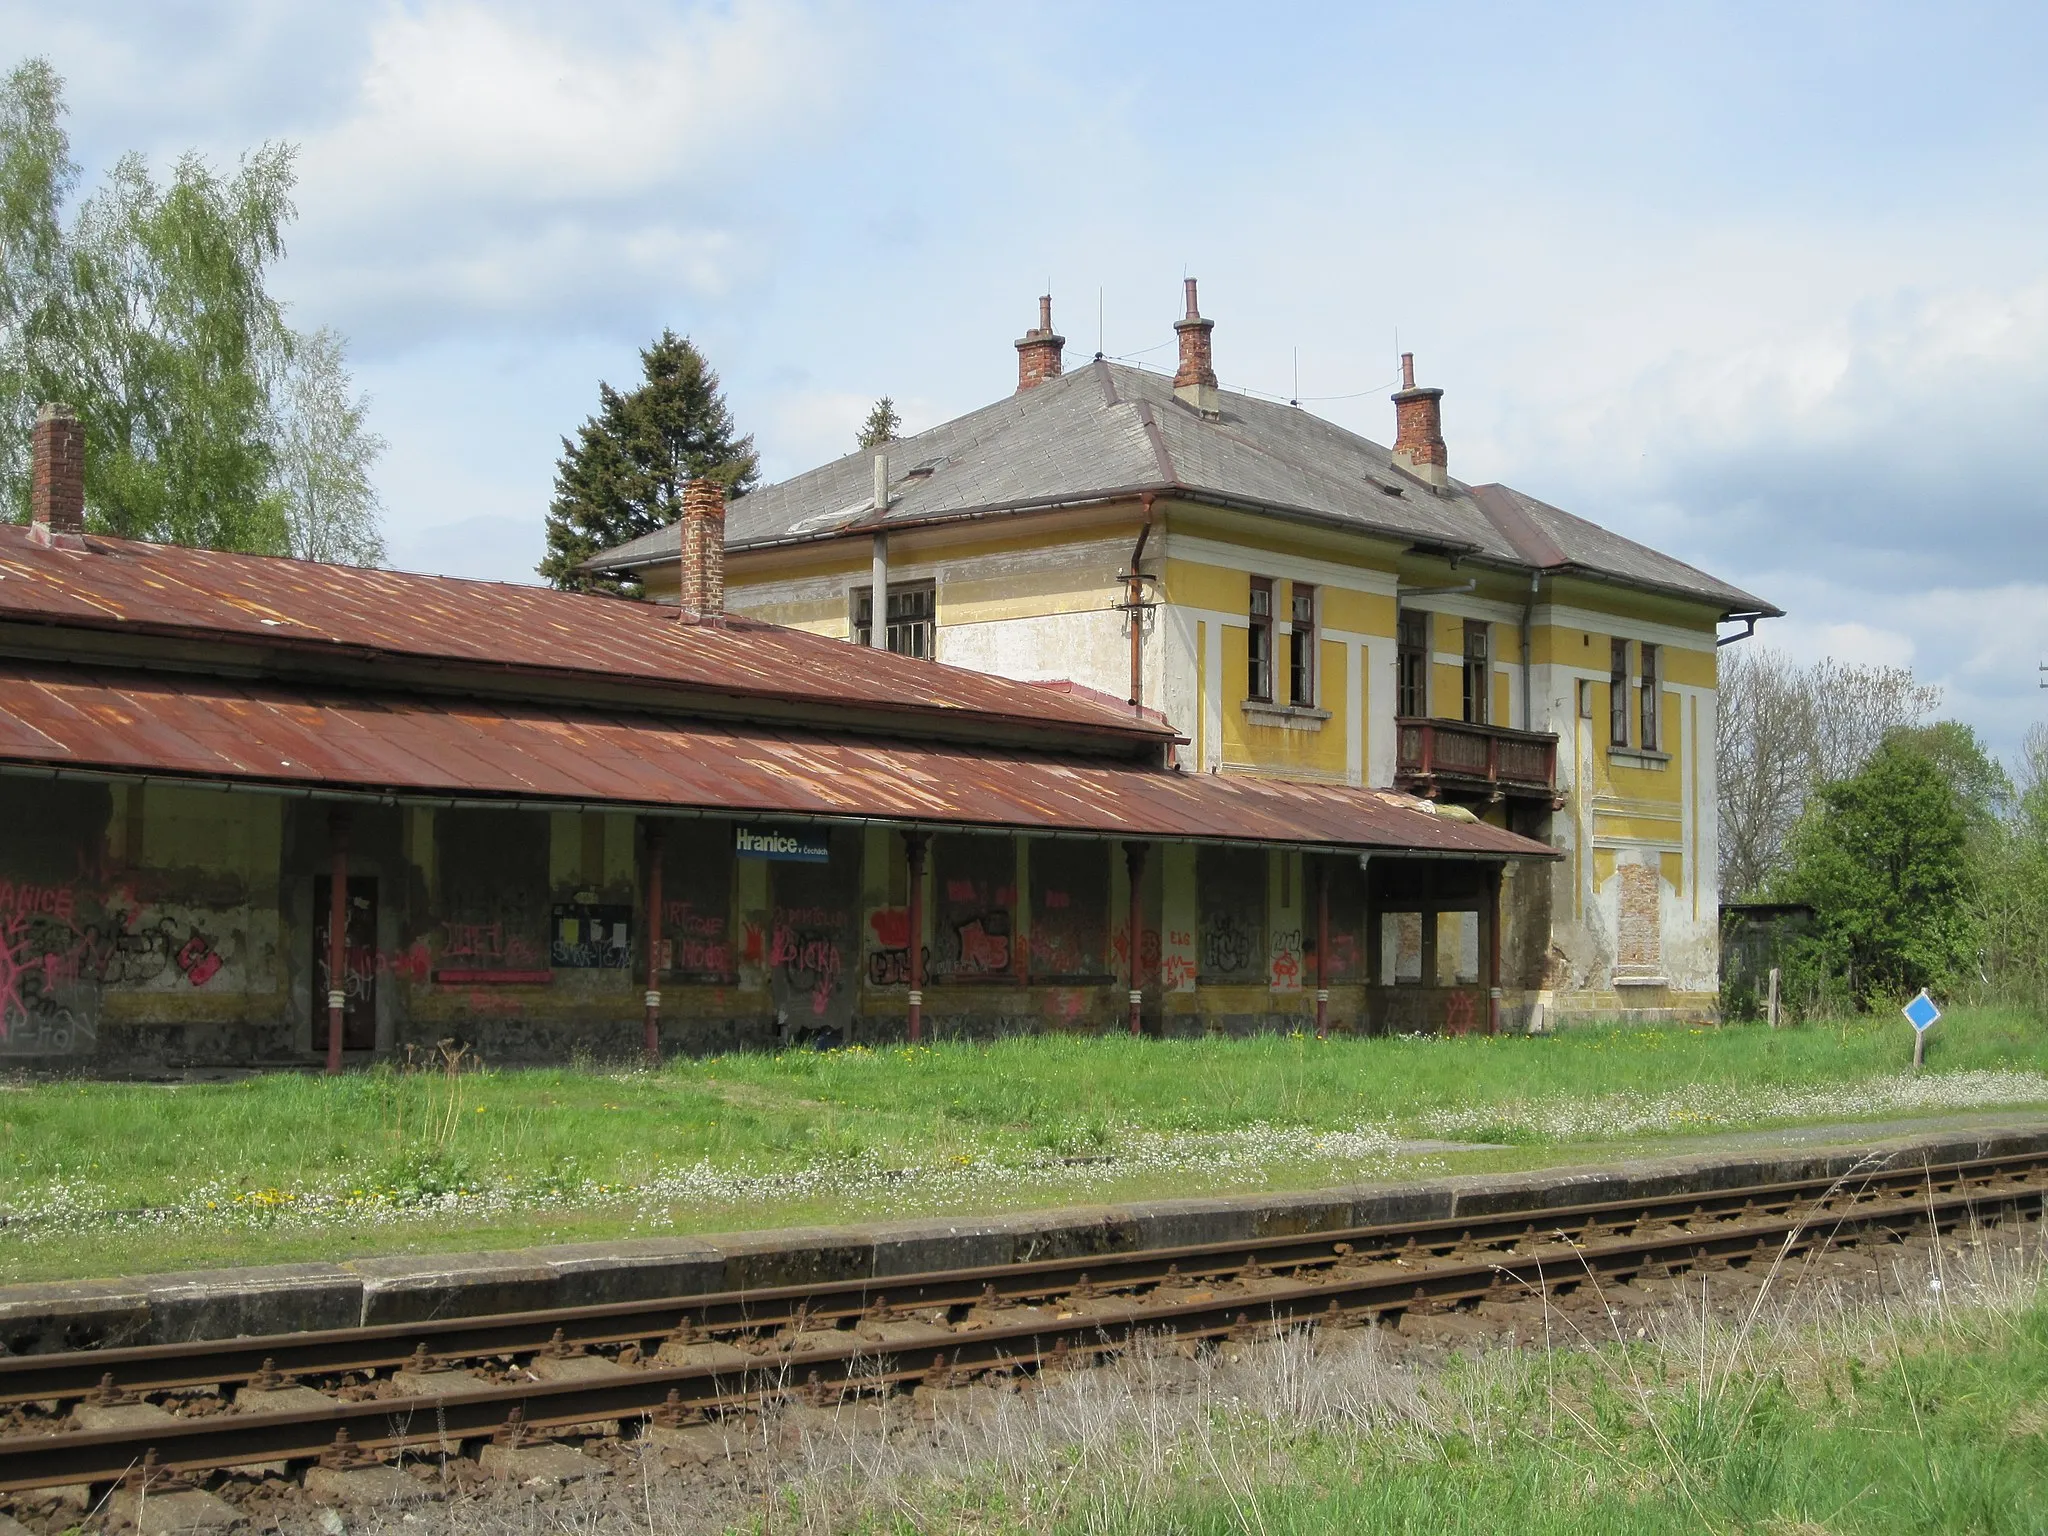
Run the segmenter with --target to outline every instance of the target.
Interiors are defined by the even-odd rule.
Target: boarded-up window
[[[933,851],[934,906],[933,977],[956,981],[1009,977],[1012,968],[1016,885],[1015,845],[1009,836],[955,835],[936,838]]]
[[[1108,963],[1110,848],[1107,843],[1062,839],[1042,839],[1031,842],[1029,855],[1031,912],[1029,971],[1034,980],[1065,982],[1099,981],[1111,978]]]
[[[1383,911],[1379,916],[1380,958],[1378,981],[1382,985],[1419,983],[1422,979],[1423,912],[1403,911]]]
[[[736,958],[732,927],[734,875],[733,831],[728,823],[707,820],[672,823],[665,828],[662,868],[662,937],[667,975],[677,979],[727,983],[737,980]]]
[[[1324,978],[1331,986],[1367,981],[1367,957],[1365,948],[1366,888],[1364,873],[1353,859],[1330,859],[1323,869],[1311,862],[1305,872],[1310,902],[1306,918],[1305,945],[1308,961],[1303,984],[1313,985],[1315,973],[1314,950],[1318,936],[1318,921],[1314,904],[1318,897],[1318,881],[1327,878],[1330,951]]]
[[[1620,893],[1618,924],[1617,965],[1642,969],[1655,967],[1661,960],[1660,911],[1660,875],[1652,865],[1630,863],[1619,867]]]
[[[1267,979],[1267,856],[1264,850],[1203,846],[1197,853],[1198,923],[1198,981],[1220,983],[1265,983]]]
[[[549,969],[552,905],[549,884],[549,819],[544,815],[519,811],[447,810],[435,818],[441,906],[436,948],[439,968],[461,972],[540,972]]]
[[[1479,940],[1479,914],[1474,911],[1443,911],[1435,914],[1435,983],[1439,986],[1468,985],[1480,981]]]

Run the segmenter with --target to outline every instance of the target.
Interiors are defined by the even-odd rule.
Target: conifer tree
[[[633,578],[584,572],[580,563],[599,553],[679,521],[685,484],[703,475],[724,484],[729,495],[743,494],[758,481],[758,458],[751,435],[738,436],[717,376],[690,340],[667,330],[642,353],[643,383],[625,394],[601,382],[599,410],[582,424],[574,441],[564,438],[555,481],[555,495],[546,520],[547,552],[537,570],[560,589],[638,595],[640,585]]]
[[[875,403],[860,430],[857,440],[857,447],[864,450],[877,448],[897,440],[902,422],[891,397],[883,396]]]

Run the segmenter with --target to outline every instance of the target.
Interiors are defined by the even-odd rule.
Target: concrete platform
[[[1506,1174],[1453,1176],[1414,1182],[1158,1200],[1005,1214],[983,1218],[937,1218],[697,1237],[656,1238],[439,1257],[402,1256],[177,1275],[0,1287],[0,1348],[14,1354],[175,1342],[474,1315],[513,1309],[578,1306],[840,1279],[849,1280],[1266,1237],[1793,1180],[2048,1150],[2048,1117],[2015,1115],[1923,1124],[1803,1127],[1703,1139],[1698,1152]]]

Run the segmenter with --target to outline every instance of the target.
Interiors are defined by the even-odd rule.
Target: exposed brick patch
[[[1620,968],[1656,968],[1661,959],[1660,912],[1660,878],[1656,867],[1639,864],[1624,864],[1618,870],[1620,889],[1616,962]]]

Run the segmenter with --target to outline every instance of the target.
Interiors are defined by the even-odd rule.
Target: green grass
[[[1123,1037],[1031,1037],[984,1045],[726,1057],[673,1063],[654,1073],[555,1069],[441,1075],[380,1070],[336,1079],[281,1074],[222,1084],[36,1083],[0,1090],[0,1207],[17,1215],[0,1247],[0,1280],[415,1249],[451,1250],[660,1232],[724,1230],[894,1213],[1008,1207],[1246,1187],[1306,1187],[1359,1177],[1520,1166],[1647,1146],[1690,1133],[1816,1120],[1851,1120],[2048,1101],[2048,1052],[2045,1022],[2019,1012],[1959,1009],[1942,1023],[1924,1080],[1902,1099],[1898,1076],[1911,1057],[1908,1027],[1886,1018],[1788,1030],[1585,1030],[1544,1038],[1133,1041]],[[1506,1144],[1507,1151],[1413,1156],[1384,1145],[1390,1135]]]

